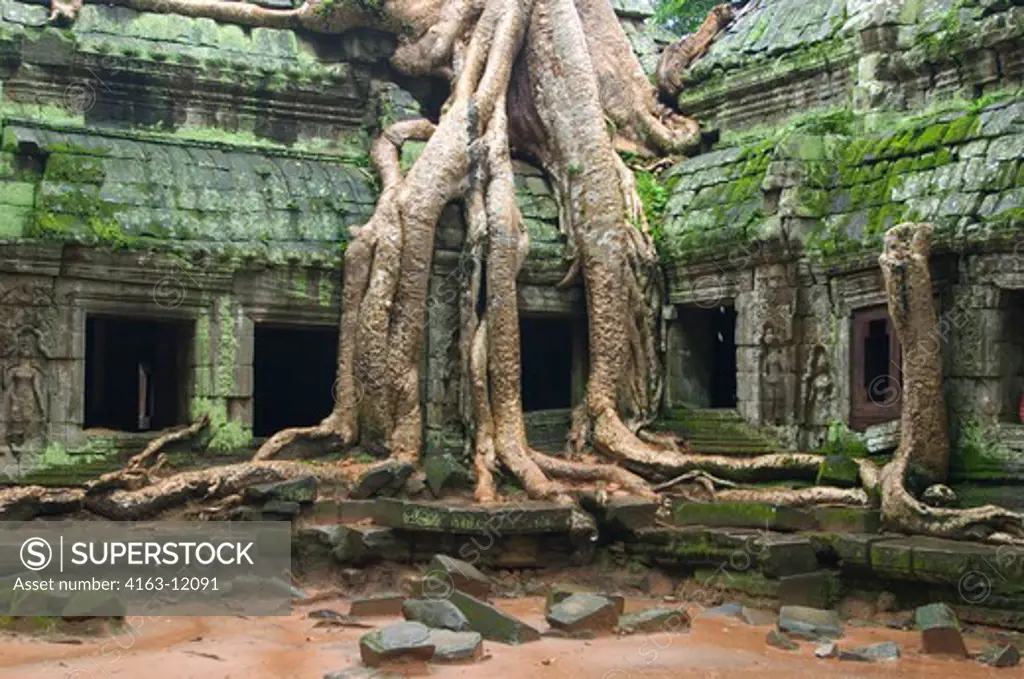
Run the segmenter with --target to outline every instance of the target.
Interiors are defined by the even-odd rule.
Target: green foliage
[[[671,195],[671,188],[667,185],[660,182],[657,176],[650,172],[641,171],[635,173],[638,191],[651,236],[655,243],[660,243],[664,234],[663,227],[663,220],[665,208]]]
[[[691,33],[697,30],[713,7],[720,4],[720,0],[662,0],[658,5],[655,12],[654,21],[681,34]]]

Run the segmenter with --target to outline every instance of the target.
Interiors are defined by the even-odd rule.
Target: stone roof
[[[808,250],[830,261],[868,253],[876,258],[885,229],[903,220],[924,221],[934,223],[936,248],[959,249],[1016,234],[1024,227],[1024,171],[1019,160],[1024,154],[1024,98],[1016,96],[977,110],[966,107],[885,124],[867,131],[853,122],[831,121],[828,126],[764,130],[742,142],[680,163],[669,174],[672,192],[665,209],[663,252],[665,262],[698,261],[759,249],[759,245],[780,238],[803,242]]]
[[[7,219],[0,236],[24,236],[55,240],[125,246],[167,241],[168,246],[234,247],[255,257],[271,252],[323,251],[325,245],[344,243],[349,226],[365,221],[372,212],[377,193],[368,170],[329,156],[300,155],[211,144],[86,131],[65,131],[9,122],[4,126],[3,210]],[[16,158],[40,159],[35,171],[21,167]]]

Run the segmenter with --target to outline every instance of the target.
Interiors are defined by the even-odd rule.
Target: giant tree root
[[[313,475],[323,482],[346,485],[350,482],[354,470],[340,468],[336,465],[313,465],[299,462],[274,461],[270,462],[250,462],[182,472],[161,480],[153,480],[148,477],[137,487],[123,488],[101,480],[87,489],[49,488],[35,486],[15,487],[0,490],[0,520],[26,520],[39,516],[68,514],[85,509],[111,520],[126,521],[155,518],[165,511],[180,507],[190,502],[210,502],[237,494],[249,486]]]
[[[172,430],[151,441],[141,452],[130,458],[126,465],[126,470],[142,470],[150,465],[150,461],[155,457],[167,446],[173,443],[184,441],[197,436],[209,423],[209,416],[205,414],[190,425]]]
[[[902,367],[904,387],[902,391],[901,439],[893,460],[882,472],[882,515],[887,525],[896,530],[956,539],[982,539],[994,542],[1024,544],[1024,515],[993,505],[961,510],[929,507],[912,496],[904,484],[911,468],[935,482],[944,481],[947,472],[949,448],[943,392],[938,319],[935,309],[930,268],[932,226],[928,224],[899,224],[886,233],[883,253],[879,258],[887,290],[889,312],[902,348]]]

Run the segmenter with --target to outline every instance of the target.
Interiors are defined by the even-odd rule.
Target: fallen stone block
[[[990,646],[983,650],[979,655],[978,660],[983,663],[995,667],[1000,668],[1013,667],[1018,665],[1020,661],[1020,653],[1018,648],[1013,643],[1000,646]]]
[[[546,598],[545,609],[545,614],[549,613],[552,606],[577,593],[583,593],[598,594],[611,601],[616,604],[618,614],[622,615],[624,611],[625,599],[622,595],[612,595],[594,591],[584,587],[573,585],[555,585],[549,591]]]
[[[377,617],[402,615],[405,598],[399,594],[384,594],[375,596],[352,600],[348,615],[358,617]]]
[[[817,609],[803,606],[783,606],[780,610],[778,623],[779,629],[793,636],[803,639],[814,641],[824,638],[841,638],[843,634],[842,624],[837,611]]]
[[[435,647],[431,640],[429,627],[416,622],[402,622],[378,629],[363,635],[360,640],[360,655],[363,662],[367,667],[378,667],[385,664],[422,661],[429,661],[435,653]]]
[[[430,631],[429,642],[436,646],[431,662],[472,662],[480,659],[483,650],[481,633],[471,631],[455,631],[444,629],[434,629]]]
[[[405,462],[393,461],[387,461],[365,472],[358,480],[355,486],[349,493],[350,499],[366,499],[380,495],[385,496],[393,495],[402,489],[409,477],[415,470],[414,466]]]
[[[470,563],[442,554],[435,554],[423,579],[435,579],[450,582],[453,588],[478,598],[485,599],[490,595],[492,587],[491,579]]]
[[[415,598],[406,600],[402,606],[401,612],[407,620],[419,622],[432,628],[443,629],[455,631],[468,631],[470,627],[469,622],[464,614],[453,604],[447,600],[436,600]]]
[[[797,644],[784,634],[778,630],[770,630],[766,636],[766,644],[783,650],[791,651],[798,650],[799,645]]]
[[[898,645],[890,641],[868,645],[839,650],[839,660],[865,662],[892,661],[899,659],[900,655],[900,650]]]
[[[959,657],[967,657],[968,653],[961,634],[959,621],[954,611],[946,603],[937,603],[919,607],[915,611],[915,619],[917,627],[921,630],[922,646],[922,652],[928,654],[953,655]]]
[[[776,622],[774,613],[765,610],[755,609],[744,606],[740,612],[739,619],[751,626],[761,626],[772,625]]]
[[[553,605],[545,618],[552,627],[571,633],[584,630],[599,631],[612,631],[618,623],[618,614],[616,605],[607,598],[597,595],[585,593],[576,593]]]
[[[529,625],[485,602],[475,598],[464,592],[455,589],[451,594],[449,599],[466,617],[472,630],[480,633],[486,640],[515,645],[540,640],[540,632]]]
[[[673,633],[690,630],[691,620],[688,614],[683,609],[667,609],[651,608],[620,616],[618,620],[618,628],[623,629],[631,629],[635,632],[646,632],[661,631]]]
[[[839,652],[838,645],[834,642],[829,642],[815,647],[814,653],[815,657],[823,659],[834,658],[838,656]]]

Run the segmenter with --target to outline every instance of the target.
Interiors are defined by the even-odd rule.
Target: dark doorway
[[[188,322],[148,320],[90,315],[86,318],[85,428],[101,427],[121,431],[151,431],[185,423],[188,364],[187,359],[193,335],[193,324]]]
[[[737,367],[735,333],[736,327],[736,313],[734,308],[723,306],[710,311],[713,315],[712,331],[714,338],[711,361],[710,404],[711,408],[735,408],[737,404]]]
[[[899,346],[886,306],[854,312],[853,318],[851,366],[852,372],[852,398],[851,427],[858,429],[897,418],[899,414],[899,398],[901,378],[901,367]]]
[[[572,342],[573,320],[568,318],[521,317],[520,322],[521,356],[521,392],[524,412],[570,408],[572,404]]]
[[[336,359],[338,347],[338,331],[334,328],[260,325],[255,326],[253,379],[254,383],[253,430],[255,436],[267,436],[287,427],[316,425],[331,412],[333,405],[333,388],[336,372]]]
[[[1016,424],[1024,424],[1024,335],[1021,331],[1024,326],[1024,291],[1005,291],[1003,327],[1003,334],[1001,338],[1002,355],[1000,365],[1000,376],[1002,396],[1002,405],[1000,419],[1005,422]]]
[[[683,402],[698,407],[723,408],[735,408],[737,404],[737,366],[735,332],[736,326],[736,311],[731,305],[708,308],[685,306],[680,309],[679,320],[679,338],[682,343],[680,354],[683,362],[677,387]]]

